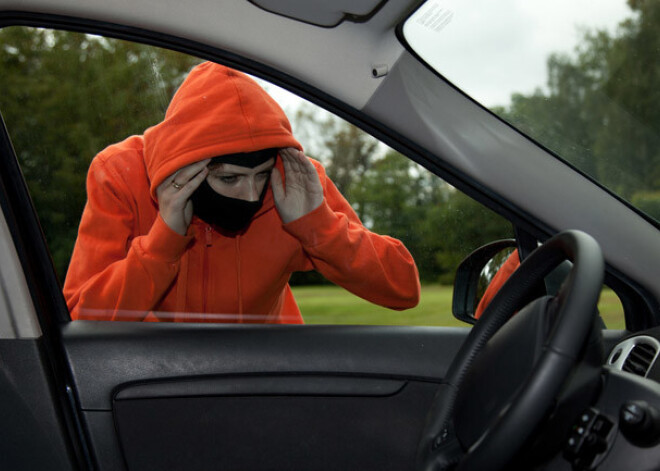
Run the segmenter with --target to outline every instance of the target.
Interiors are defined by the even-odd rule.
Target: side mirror
[[[499,269],[509,256],[517,247],[516,239],[504,239],[487,244],[475,250],[462,261],[457,270],[454,283],[452,311],[455,318],[470,324],[476,323],[477,319],[475,315],[478,305],[488,286]]]

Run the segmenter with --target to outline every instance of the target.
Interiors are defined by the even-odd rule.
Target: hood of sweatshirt
[[[156,201],[156,189],[167,177],[186,165],[205,159],[228,154],[243,153],[269,148],[302,147],[293,136],[289,121],[281,108],[260,85],[243,73],[211,62],[205,62],[193,68],[178,90],[170,103],[163,121],[147,130],[144,135],[144,157],[150,181],[150,194]]]

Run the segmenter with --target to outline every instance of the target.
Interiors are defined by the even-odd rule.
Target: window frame
[[[508,220],[516,227],[525,231],[540,241],[545,240],[555,231],[534,216],[524,212],[489,189],[467,178],[462,172],[445,163],[418,145],[378,121],[295,78],[263,64],[198,42],[134,27],[59,15],[15,11],[0,13],[0,28],[12,26],[26,26],[64,30],[105,36],[168,49],[224,64],[260,78],[285,89],[321,107],[361,129],[455,187],[469,197]],[[63,301],[54,273],[47,248],[30,198],[22,177],[6,179],[7,198],[2,205],[5,212],[9,207],[30,208],[31,215],[9,225],[24,268],[41,323],[50,326],[71,322],[64,302],[56,302],[55,308],[43,300]],[[627,329],[637,331],[657,324],[653,312],[659,310],[655,298],[636,282],[611,266],[606,265],[606,284],[616,292],[623,304]],[[21,172],[12,148],[13,159],[4,159],[0,171],[5,175],[20,176]],[[405,18],[396,29],[398,38],[410,53],[415,56],[400,33]],[[9,136],[3,148],[11,148]]]

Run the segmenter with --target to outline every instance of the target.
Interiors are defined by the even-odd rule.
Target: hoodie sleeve
[[[475,314],[475,318],[479,319],[494,297],[513,273],[520,266],[520,261],[518,251],[514,250],[508,257],[499,269],[487,287],[485,292],[478,305]]]
[[[364,227],[354,210],[328,177],[320,164],[314,161],[324,189],[324,201],[318,208],[303,217],[284,225],[285,230],[300,241],[305,251],[310,258],[315,269],[331,281],[343,287],[354,294],[376,304],[393,309],[401,310],[411,308],[419,304],[420,286],[418,271],[412,256],[399,240],[386,236],[375,234]]]
[[[192,237],[184,237],[171,230],[159,215],[146,235],[136,235],[135,201],[131,201],[131,193],[126,181],[102,159],[97,157],[92,163],[87,178],[88,201],[85,207],[63,291],[72,319],[117,320],[143,320],[156,305],[173,282],[178,272],[180,259]]]

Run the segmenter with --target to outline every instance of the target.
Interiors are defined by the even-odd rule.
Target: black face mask
[[[206,180],[204,180],[190,198],[193,204],[193,213],[198,217],[207,223],[231,233],[236,233],[246,229],[249,225],[252,218],[262,206],[268,186],[268,182],[266,182],[260,196],[259,200],[250,202],[245,200],[223,196],[213,190]]]

